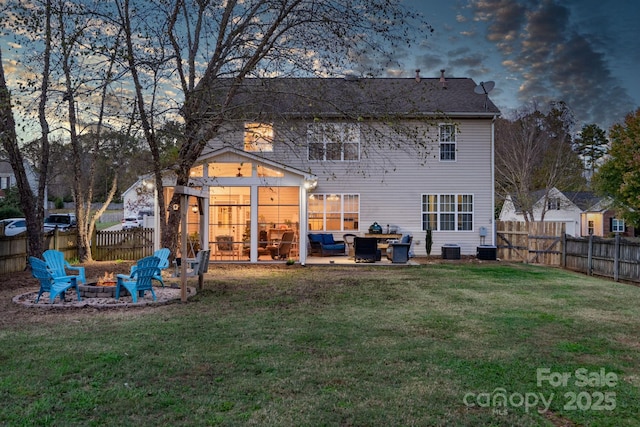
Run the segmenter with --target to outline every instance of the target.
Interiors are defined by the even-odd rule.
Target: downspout
[[[498,116],[494,115],[492,120],[491,127],[491,181],[492,185],[491,200],[491,222],[493,226],[492,241],[492,246],[496,246],[497,224],[495,220],[495,148],[495,122]]]

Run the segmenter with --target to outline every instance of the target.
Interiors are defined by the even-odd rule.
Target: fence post
[[[566,268],[567,247],[567,234],[565,231],[562,235],[562,259],[561,263],[563,268]]]
[[[615,236],[614,260],[614,281],[619,281],[619,261],[620,255],[619,257],[620,249],[620,233],[616,233]]]
[[[591,276],[593,272],[593,243],[593,237],[592,233],[589,237],[588,250],[588,254],[587,273],[590,277]]]
[[[94,227],[92,235],[90,241],[91,239],[91,249],[92,257],[94,257],[97,251],[97,228]]]

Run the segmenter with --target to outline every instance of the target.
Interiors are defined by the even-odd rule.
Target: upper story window
[[[456,161],[456,153],[457,149],[456,144],[456,126],[451,124],[441,124],[439,127],[439,139],[440,157],[440,161]]]
[[[308,152],[308,159],[319,161],[327,160],[336,161],[357,161],[360,157],[360,129],[358,124],[346,123],[313,123],[308,125],[307,130]]]
[[[244,130],[244,150],[251,152],[273,152],[273,139],[274,133],[272,124],[260,123],[245,123]]]
[[[549,199],[548,200],[547,207],[548,209],[546,210],[560,210],[561,205],[560,200],[559,198],[551,198]]]

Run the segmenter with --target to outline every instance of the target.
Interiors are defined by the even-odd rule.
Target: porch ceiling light
[[[317,186],[317,179],[315,178],[307,178],[306,180],[305,178],[304,185],[305,189],[310,190],[312,190],[316,188]]]

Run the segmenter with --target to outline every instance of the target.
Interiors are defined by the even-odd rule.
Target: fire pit
[[[109,273],[105,272],[103,276],[97,279],[92,280],[88,280],[86,284],[79,285],[80,294],[82,298],[115,298],[116,280],[113,273]],[[126,289],[122,288],[120,292],[121,296],[126,296],[130,295]]]

